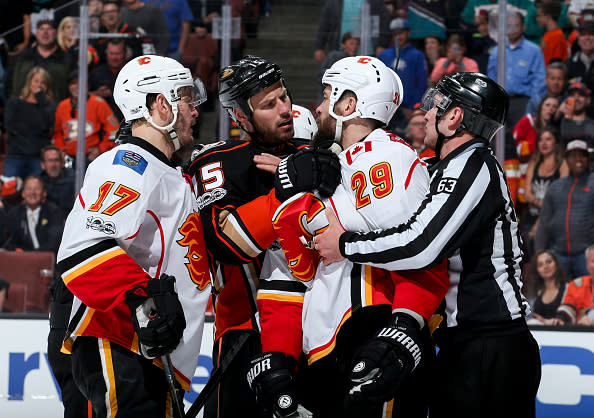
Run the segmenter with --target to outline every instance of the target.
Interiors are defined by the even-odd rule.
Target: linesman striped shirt
[[[402,270],[428,268],[447,256],[450,286],[446,296],[445,313],[448,327],[463,325],[472,328],[488,327],[524,317],[530,312],[528,303],[521,293],[522,282],[520,265],[522,258],[521,243],[516,216],[502,170],[485,139],[475,138],[459,147],[431,168],[430,188],[419,208],[407,223],[385,230],[362,234],[347,232],[342,235],[340,241],[341,254],[353,262],[372,265],[390,270]]]

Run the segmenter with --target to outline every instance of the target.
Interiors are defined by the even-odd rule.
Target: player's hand
[[[271,173],[275,174],[278,166],[282,159],[280,157],[270,154],[266,153],[262,153],[254,156],[253,160],[257,168]]]
[[[326,208],[325,211],[329,224],[327,229],[313,238],[314,249],[318,251],[322,257],[322,261],[326,266],[334,262],[340,261],[344,259],[340,251],[339,242],[340,237],[345,231],[338,220],[334,212],[331,208]]]
[[[154,278],[150,280],[146,286],[137,286],[126,293],[126,302],[131,309],[133,326],[137,334],[142,355],[149,359],[159,357],[174,350],[181,340],[186,324],[184,312],[175,289],[175,277],[163,274],[160,279]]]
[[[386,326],[373,338],[361,346],[354,359],[352,368],[348,376],[351,382],[351,386],[345,398],[345,411],[364,411],[366,406],[388,401],[394,397],[397,392],[420,362],[422,354],[419,323],[410,315],[403,313],[396,313],[393,318],[393,322]]]
[[[259,354],[250,360],[249,369],[247,376],[248,383],[250,387],[254,392],[258,403],[262,409],[268,413],[272,413],[275,417],[288,418],[294,418],[311,417],[311,413],[306,409],[300,406],[296,398],[296,391],[295,384],[288,368],[288,360],[284,353],[277,351],[272,351]]]
[[[322,198],[331,196],[341,180],[340,164],[338,156],[334,152],[329,149],[314,147],[309,147],[301,150],[294,154],[289,156],[281,161],[275,174],[275,193],[277,198],[282,202],[300,192],[317,190]]]

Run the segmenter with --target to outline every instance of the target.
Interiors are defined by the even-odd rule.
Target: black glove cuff
[[[412,370],[416,369],[422,358],[422,348],[420,334],[420,327],[416,319],[405,313],[399,312],[393,315],[393,322],[380,330],[376,336],[380,340],[388,342],[397,350],[405,354],[412,364]]]
[[[247,376],[248,383],[252,388],[252,383],[257,384],[258,381],[262,379],[268,374],[276,370],[288,370],[288,361],[286,356],[283,352],[276,351],[258,354],[250,360],[249,369]]]

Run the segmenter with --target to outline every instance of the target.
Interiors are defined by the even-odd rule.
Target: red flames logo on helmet
[[[206,254],[206,249],[203,236],[203,232],[201,220],[199,214],[195,211],[189,214],[185,222],[178,230],[183,238],[177,241],[178,244],[187,248],[186,261],[186,266],[190,275],[191,279],[196,285],[199,290],[204,290],[210,281],[208,273],[208,264]]]
[[[294,118],[298,118],[301,114],[302,113],[298,110],[292,110],[292,117]]]
[[[359,58],[357,62],[360,63],[366,64],[370,62],[371,60],[371,58],[369,57],[362,57],[360,58]]]
[[[143,56],[138,59],[139,65],[143,65],[147,64],[151,62],[151,58],[147,56]]]
[[[394,104],[398,104],[399,96],[399,94],[396,90],[395,95],[393,102]]]

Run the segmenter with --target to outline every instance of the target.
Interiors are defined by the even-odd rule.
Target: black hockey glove
[[[341,181],[340,163],[337,155],[329,149],[315,147],[311,147],[299,151],[281,161],[275,174],[275,193],[277,198],[282,202],[300,192],[317,190],[323,198],[331,196],[338,185]]]
[[[266,413],[272,413],[275,417],[290,418],[309,417],[311,413],[299,405],[296,398],[296,390],[294,381],[289,370],[286,354],[276,351],[259,354],[251,359],[247,376],[248,383],[253,392],[255,393],[258,404]]]
[[[393,321],[385,327],[373,338],[361,346],[354,359],[352,368],[349,374],[351,382],[351,387],[345,398],[345,411],[352,411],[363,410],[369,404],[388,401],[394,397],[400,387],[406,380],[421,360],[422,350],[419,323],[410,315],[403,313],[396,313],[393,317]]]
[[[126,293],[126,302],[131,309],[133,326],[138,336],[141,353],[144,357],[151,359],[169,353],[175,349],[181,340],[186,324],[183,309],[175,289],[175,277],[163,274],[160,279],[154,278],[150,280],[146,286],[137,286]]]

